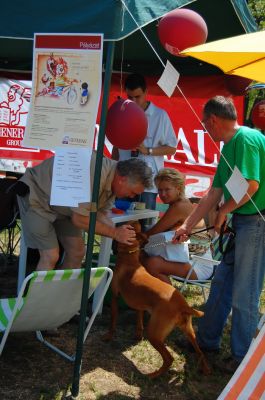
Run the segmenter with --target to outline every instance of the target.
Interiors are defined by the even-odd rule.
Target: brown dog
[[[112,282],[111,326],[109,331],[104,337],[105,340],[111,340],[115,332],[118,313],[117,297],[120,294],[129,306],[139,312],[137,320],[136,337],[141,340],[143,333],[143,311],[148,311],[151,315],[147,328],[147,338],[155,349],[161,354],[163,361],[162,367],[152,373],[148,374],[151,377],[156,377],[168,370],[174,359],[164,344],[165,339],[176,326],[177,326],[185,333],[192,344],[199,358],[204,374],[209,374],[210,370],[205,359],[204,355],[198,346],[192,324],[192,316],[201,317],[204,313],[190,307],[183,296],[175,288],[168,284],[163,282],[149,274],[139,261],[140,249],[139,245],[144,239],[144,234],[140,234],[140,224],[134,222],[129,224],[135,227],[137,239],[133,245],[118,244],[118,254]]]

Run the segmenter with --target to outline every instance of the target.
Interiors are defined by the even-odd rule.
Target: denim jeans
[[[259,315],[259,299],[263,285],[265,268],[265,223],[259,215],[247,216],[241,216],[237,214],[233,216],[233,227],[236,232],[235,245],[226,255],[217,269],[211,284],[210,294],[206,304],[204,317],[199,320],[197,337],[199,345],[206,348],[213,349],[219,348],[223,329],[232,308],[232,322],[230,343],[232,355],[236,360],[241,361],[248,349],[255,332],[257,326]]]
[[[143,192],[143,193],[139,195],[139,202],[144,202],[145,204],[147,209],[150,209],[155,210],[156,208],[156,203],[157,193],[149,192]],[[140,221],[142,228],[143,233],[153,226],[156,222],[156,218],[150,218],[141,220]]]

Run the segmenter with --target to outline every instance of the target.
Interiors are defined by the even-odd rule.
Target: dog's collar
[[[138,247],[136,248],[135,248],[131,250],[128,251],[129,254],[134,253],[140,250],[140,248]]]

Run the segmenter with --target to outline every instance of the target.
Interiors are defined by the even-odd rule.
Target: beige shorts
[[[73,225],[70,217],[57,214],[54,222],[51,222],[49,213],[47,213],[47,217],[45,217],[45,210],[41,210],[41,216],[38,212],[38,210],[29,206],[28,196],[22,197],[18,196],[18,201],[20,212],[20,216],[22,224],[23,235],[26,246],[34,249],[47,250],[58,247],[58,239],[63,236],[82,237],[82,231]]]

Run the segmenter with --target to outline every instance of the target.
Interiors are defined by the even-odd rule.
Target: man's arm
[[[176,148],[171,146],[163,145],[162,146],[154,147],[152,149],[152,156],[157,156],[170,155],[174,155],[176,151]],[[144,144],[142,144],[136,148],[143,154],[146,155],[150,154],[149,153],[149,148],[144,146]]]
[[[187,236],[191,233],[193,227],[195,227],[201,219],[205,217],[207,214],[213,207],[218,205],[222,197],[223,193],[222,188],[216,188],[212,187],[209,191],[201,200],[196,208],[192,212],[184,222],[176,231],[173,241],[174,242],[182,241],[187,240]]]
[[[132,244],[136,237],[135,232],[132,226],[128,225],[124,225],[117,227],[113,224],[111,220],[106,216],[100,213],[99,218],[97,218],[96,223],[95,232],[100,235],[112,238],[122,243],[128,244]],[[74,225],[80,229],[88,231],[89,221],[90,220],[89,216],[86,216],[73,212],[72,217],[72,221]]]

